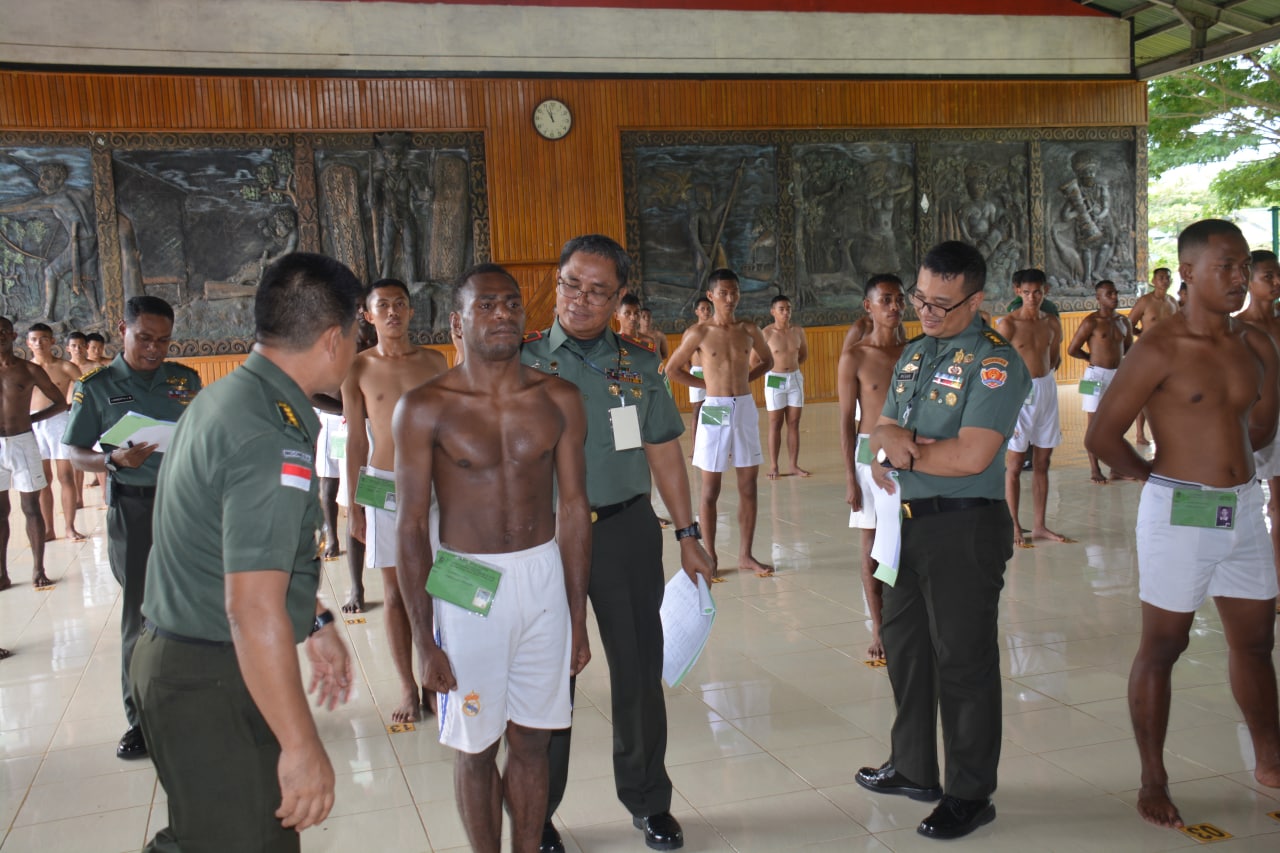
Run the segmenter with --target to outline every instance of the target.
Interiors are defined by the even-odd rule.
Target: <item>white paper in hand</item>
[[[892,495],[876,485],[872,489],[876,515],[876,529],[870,557],[880,563],[873,576],[892,587],[896,582],[899,566],[901,543],[901,505],[899,484]],[[891,472],[890,476],[897,482],[897,472]]]
[[[698,574],[696,587],[685,571],[679,570],[666,585],[660,613],[664,636],[663,680],[671,687],[678,686],[689,670],[697,661],[710,634],[716,611],[715,605],[704,578]]]

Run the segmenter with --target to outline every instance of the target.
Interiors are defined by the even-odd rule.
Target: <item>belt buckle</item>
[[[903,518],[908,519],[912,519],[913,517],[910,502],[904,500],[901,504]]]

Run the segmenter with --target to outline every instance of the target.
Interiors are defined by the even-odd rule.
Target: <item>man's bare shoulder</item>
[[[1277,344],[1273,330],[1277,327],[1273,325],[1271,330],[1246,322],[1241,322],[1242,336],[1246,343],[1259,352],[1273,352]]]

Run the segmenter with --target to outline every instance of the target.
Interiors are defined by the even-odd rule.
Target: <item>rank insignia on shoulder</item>
[[[544,333],[539,330],[531,330],[526,332],[523,338],[522,342],[526,344],[539,340],[544,337]]]
[[[302,426],[296,414],[290,405],[283,401],[277,401],[275,402],[283,422],[287,425],[302,431]]]
[[[110,365],[100,365],[81,376],[79,381],[83,383],[105,370]]]
[[[651,341],[634,338],[620,333],[619,336],[622,340],[632,345],[637,346],[651,353],[656,352],[656,345]]]
[[[994,345],[1004,347],[1010,346],[1009,342],[1000,334],[989,327],[985,327],[982,331],[983,337],[989,342]]]

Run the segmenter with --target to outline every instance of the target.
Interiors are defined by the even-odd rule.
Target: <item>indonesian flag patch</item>
[[[281,468],[281,485],[309,492],[313,472],[310,467],[284,462]]]

